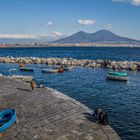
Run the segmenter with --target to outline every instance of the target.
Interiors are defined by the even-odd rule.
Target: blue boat
[[[4,132],[4,131],[10,127],[14,122],[15,124],[16,118],[16,110],[14,109],[5,109],[1,111],[0,112],[0,133]]]

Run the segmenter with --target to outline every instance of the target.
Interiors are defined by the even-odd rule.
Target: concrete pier
[[[109,125],[105,126],[100,125],[96,123],[92,120],[92,110],[85,106],[79,102],[59,92],[49,88],[37,88],[33,91],[31,91],[30,84],[18,79],[11,79],[0,77],[0,108],[14,108],[16,109],[19,122],[18,124],[13,124],[7,131],[3,133],[0,139],[5,140],[63,140],[120,140],[120,138],[117,134]]]

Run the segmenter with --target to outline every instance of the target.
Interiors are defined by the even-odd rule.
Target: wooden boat
[[[42,69],[42,72],[47,73],[59,73],[64,72],[64,69],[63,68],[60,68],[56,69]]]
[[[114,80],[124,81],[128,81],[129,79],[129,77],[127,76],[119,76],[107,74],[107,79]]]
[[[0,133],[3,132],[8,128],[14,123],[15,123],[16,119],[16,110],[14,109],[4,109],[6,110],[2,110],[0,113]]]
[[[109,75],[120,76],[127,76],[127,73],[126,72],[114,71],[109,71],[108,73]]]
[[[31,68],[25,67],[20,67],[20,70],[23,71],[28,71],[32,72],[35,71]]]

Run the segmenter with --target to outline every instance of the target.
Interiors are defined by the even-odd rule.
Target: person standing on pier
[[[35,81],[32,79],[30,83],[30,85],[32,89],[32,91],[35,89],[36,85]]]

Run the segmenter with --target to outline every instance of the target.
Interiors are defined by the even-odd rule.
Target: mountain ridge
[[[67,37],[53,41],[51,42],[54,43],[120,43],[135,44],[140,44],[140,40],[133,39],[125,37],[124,37],[117,35],[114,33],[110,31],[106,30],[100,30],[94,33],[87,33],[83,31],[80,31]]]

